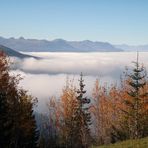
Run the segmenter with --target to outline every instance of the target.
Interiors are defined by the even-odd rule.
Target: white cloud
[[[42,58],[40,59],[28,58],[21,61],[16,60],[15,67],[17,69],[21,69],[22,71],[37,74],[59,74],[63,73],[70,74],[78,74],[82,72],[86,75],[99,75],[104,76],[111,75],[112,77],[116,76],[118,70],[118,74],[122,72],[125,66],[130,64],[131,62],[132,61],[136,59],[136,53],[130,52],[123,52],[119,53],[120,52],[116,53],[27,53],[35,56],[39,56]],[[147,62],[147,60],[144,55],[148,53],[141,53],[141,58],[143,62]]]
[[[38,98],[39,103],[38,104],[38,110],[42,111],[46,111],[46,104],[50,98],[52,96],[56,96],[57,98],[61,95],[62,91],[62,90],[66,84],[66,80],[68,76],[69,80],[74,80],[74,85],[78,87],[79,81],[78,83],[79,75],[74,75],[58,74],[54,75],[44,74],[35,74],[25,73],[19,70],[15,70],[17,71],[11,71],[11,74],[20,74],[23,79],[20,83],[19,85],[25,89],[28,90],[31,95]],[[88,97],[89,96],[91,95],[91,91],[93,87],[95,81],[97,77],[91,76],[86,76],[85,78],[84,76],[86,87]]]
[[[102,82],[114,82],[118,81],[126,65],[127,66],[131,66],[131,61],[134,61],[136,58],[136,53],[130,52],[116,53],[26,53],[32,55],[41,57],[41,59],[28,58],[23,60],[17,59],[14,60],[13,69],[12,73],[20,73],[24,78],[19,85],[28,90],[34,96],[38,97],[39,101],[39,107],[42,111],[46,103],[50,96],[54,95],[59,96],[61,93],[63,87],[64,87],[67,75],[69,75],[71,79],[74,77],[76,85],[78,85],[78,80],[80,72],[83,72],[86,76],[84,77],[87,91],[88,95],[90,95],[96,78],[100,78]],[[148,67],[148,63],[147,56],[148,58],[148,53],[140,53],[140,61],[144,63]]]

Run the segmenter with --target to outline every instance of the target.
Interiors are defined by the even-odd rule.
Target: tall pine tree
[[[85,97],[84,96],[86,92],[84,89],[85,86],[83,78],[83,74],[81,72],[79,83],[79,89],[77,91],[77,103],[78,103],[76,107],[74,118],[75,132],[75,147],[83,148],[87,148],[89,145],[90,135],[90,131],[89,126],[91,123],[91,116],[89,112],[89,107],[90,99],[89,99]]]
[[[141,66],[139,63],[139,59],[138,61],[139,56],[137,52],[137,61],[133,63],[135,65],[131,73],[127,73],[125,81],[126,81],[126,88],[127,94],[123,100],[123,104],[122,113],[123,111],[122,126],[121,126],[126,132],[126,137],[129,138],[135,139],[147,136],[148,134],[148,108],[147,110],[148,102],[148,82],[146,73],[145,69],[142,64]]]

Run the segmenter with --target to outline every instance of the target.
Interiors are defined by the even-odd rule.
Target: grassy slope
[[[135,140],[129,140],[121,142],[118,143],[105,146],[93,147],[91,148],[148,148],[148,137],[146,138]]]

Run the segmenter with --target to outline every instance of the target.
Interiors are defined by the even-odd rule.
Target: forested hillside
[[[29,58],[34,57],[29,55],[23,54],[12,49],[2,45],[0,45],[0,52],[3,52],[9,56],[13,57],[22,58],[20,59],[25,58]],[[36,58],[35,56],[34,58]]]

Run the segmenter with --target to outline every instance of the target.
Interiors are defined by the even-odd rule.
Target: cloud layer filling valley
[[[38,53],[26,53],[31,55],[40,57],[40,59],[28,58],[22,60],[14,58],[13,60],[12,73],[21,74],[24,79],[21,81],[20,86],[28,90],[34,96],[38,97],[39,101],[39,105],[40,111],[47,101],[51,97],[49,96],[55,95],[60,96],[63,87],[64,87],[67,75],[71,79],[75,79],[75,84],[78,85],[78,79],[81,72],[85,75],[84,79],[85,79],[86,88],[88,95],[91,95],[91,91],[96,78],[100,79],[102,83],[105,82],[109,82],[109,83],[118,81],[126,66],[132,66],[131,61],[135,61],[136,57],[136,52],[106,53],[53,53],[44,53],[40,52]],[[148,58],[148,53],[142,52],[144,53],[140,53],[140,62],[144,63],[145,66],[148,67],[148,63],[147,56]]]

